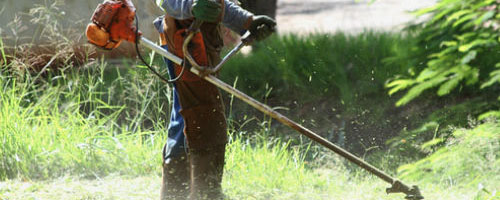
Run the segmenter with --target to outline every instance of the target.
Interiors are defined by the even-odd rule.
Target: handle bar
[[[212,68],[207,66],[200,66],[192,56],[188,50],[188,46],[194,36],[199,30],[199,29],[203,23],[203,21],[195,19],[191,25],[188,29],[188,35],[184,41],[182,48],[184,56],[189,63],[199,71],[203,74],[213,74],[217,73],[228,60],[245,46],[252,44],[254,40],[252,36],[248,30],[242,37],[241,41],[238,45],[229,52],[222,60],[222,61]]]

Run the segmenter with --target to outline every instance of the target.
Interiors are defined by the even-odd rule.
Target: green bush
[[[445,145],[439,148],[429,156],[416,162],[406,165],[401,166],[398,170],[402,178],[428,183],[435,183],[447,185],[466,185],[474,187],[480,184],[489,188],[496,188],[500,177],[500,125],[497,123],[484,123],[472,129],[457,129],[452,133],[453,137],[448,139],[437,137],[423,145],[422,148],[429,148],[438,142],[444,142]]]
[[[491,86],[500,80],[500,71],[494,67],[500,67],[500,3],[495,0],[442,0],[434,6],[417,11],[417,15],[432,14],[431,19],[414,27],[418,45],[410,58],[416,61],[412,63],[411,70],[406,74],[388,83],[387,87],[391,88],[389,94],[408,89],[405,95],[397,102],[398,106],[406,104],[431,88],[437,88],[437,95],[442,96],[449,94],[457,88],[461,91],[466,89],[473,91]]]

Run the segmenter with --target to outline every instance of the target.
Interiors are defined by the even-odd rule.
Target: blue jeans
[[[187,147],[183,130],[184,130],[184,120],[180,113],[181,107],[176,89],[173,83],[173,101],[170,122],[168,126],[168,136],[167,141],[164,147],[163,154],[163,159],[168,160],[179,158],[187,155]],[[174,65],[170,60],[164,58],[165,63],[167,66],[169,75],[171,79],[175,78]],[[165,44],[162,48],[167,49]]]

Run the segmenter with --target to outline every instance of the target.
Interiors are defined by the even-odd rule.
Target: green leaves
[[[489,11],[485,13],[480,17],[474,21],[475,26],[476,25],[480,25],[487,20],[491,19],[495,14],[495,11]]]
[[[437,88],[436,94],[440,96],[450,94],[456,87],[475,87],[477,82],[482,82],[481,89],[500,82],[500,69],[494,70],[491,62],[500,64],[500,31],[495,28],[500,22],[500,10],[498,1],[492,0],[481,1],[477,0],[441,0],[435,6],[417,11],[416,15],[432,14],[433,16],[430,20],[419,25],[420,29],[416,32],[419,46],[415,53],[419,63],[423,61],[427,65],[416,75],[402,76],[386,84],[390,95],[403,90],[408,90],[404,96],[395,104],[401,106],[420,96],[424,91]],[[482,73],[490,73],[489,78],[480,80],[481,74]]]
[[[475,59],[477,55],[477,51],[471,51],[467,53],[468,54],[464,56],[461,60],[461,64],[467,64],[471,61]]]
[[[453,23],[452,27],[454,28],[462,25],[466,22],[468,22],[472,19],[476,18],[477,16],[477,14],[476,13],[473,13],[466,15],[460,18]]]
[[[437,93],[439,96],[443,96],[450,93],[455,87],[457,87],[460,81],[463,80],[463,76],[453,76],[453,78],[452,78],[441,85]]]
[[[473,48],[477,46],[487,45],[491,44],[493,45],[497,43],[495,40],[489,39],[475,39],[469,43],[462,45],[458,48],[459,51],[464,53],[467,52]]]
[[[486,82],[481,85],[481,89],[488,87],[496,83],[499,83],[500,81],[500,69],[498,69],[490,73],[490,79]],[[500,63],[497,63],[496,67],[499,68],[500,68]]]
[[[401,79],[399,80],[393,81],[386,85],[386,87],[391,88],[393,88],[389,91],[389,95],[391,95],[401,90],[403,90],[415,84],[417,82],[411,79]]]
[[[399,100],[396,105],[399,106],[404,105],[420,95],[424,91],[431,88],[439,86],[437,93],[440,97],[448,94],[455,88],[459,86],[460,82],[466,80],[466,84],[473,84],[477,82],[479,73],[479,69],[477,69],[465,64],[461,64],[453,67],[447,70],[440,69],[434,70],[429,67],[423,70],[416,79],[399,79],[391,82],[386,85],[387,88],[391,88],[388,95],[391,95],[397,92],[408,88],[413,86],[407,93],[404,97]]]
[[[482,120],[493,117],[496,118],[500,119],[500,111],[491,111],[484,113],[479,116],[478,119],[478,120]]]
[[[408,91],[404,97],[397,101],[396,106],[401,106],[406,104],[418,96],[424,91],[428,89],[436,86],[446,80],[446,78],[441,76],[442,77],[437,77],[421,83],[417,84]]]

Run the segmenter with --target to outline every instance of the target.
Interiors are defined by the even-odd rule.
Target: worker
[[[224,163],[224,157],[227,140],[227,126],[221,94],[215,86],[189,72],[185,72],[179,81],[175,82],[173,96],[173,106],[170,123],[168,129],[168,138],[163,150],[163,172],[161,194],[161,199],[223,199],[221,185]],[[256,41],[264,39],[273,33],[276,23],[272,18],[262,15],[254,15],[228,0],[156,0],[157,5],[165,11],[165,15],[156,20],[154,24],[160,33],[163,47],[177,55],[182,47],[179,42],[183,40],[184,36],[182,30],[187,28],[193,22],[193,18],[204,22],[200,28],[202,39],[202,44],[190,50],[199,65],[212,67],[220,62],[220,52],[223,46],[221,34],[221,24],[242,36],[248,30]],[[165,59],[171,78],[178,76],[182,67],[175,65],[171,62]]]

